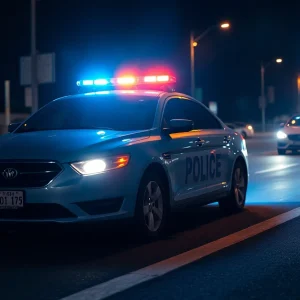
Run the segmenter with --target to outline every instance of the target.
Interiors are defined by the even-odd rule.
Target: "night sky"
[[[266,85],[273,85],[275,89],[275,104],[268,105],[267,114],[268,118],[285,113],[289,114],[295,111],[297,95],[297,73],[300,69],[299,54],[299,26],[300,6],[286,1],[276,4],[264,1],[250,1],[246,4],[242,1],[205,2],[201,1],[88,1],[39,0],[37,4],[37,48],[40,53],[56,52],[56,83],[40,86],[40,106],[57,97],[75,92],[75,81],[84,77],[103,76],[114,76],[119,69],[133,70],[141,72],[157,68],[172,72],[177,76],[179,91],[189,93],[190,80],[189,73],[189,33],[192,28],[198,35],[208,27],[220,21],[229,20],[233,26],[228,32],[212,31],[195,49],[196,65],[196,86],[203,88],[203,99],[206,104],[210,101],[217,101],[219,109],[219,116],[226,121],[259,121],[258,97],[260,92],[260,60],[269,61],[280,56],[285,60],[281,65],[271,65],[266,71]],[[20,86],[19,57],[30,53],[30,0],[11,0],[0,10],[2,34],[0,62],[0,81],[11,80],[11,94],[12,110],[16,112],[30,111],[24,107],[24,88]],[[4,93],[2,83],[0,86],[0,110],[3,111]]]

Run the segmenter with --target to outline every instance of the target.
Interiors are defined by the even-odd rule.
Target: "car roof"
[[[62,97],[55,99],[54,101],[58,100],[62,100],[78,98],[94,96],[117,95],[125,95],[142,96],[157,97],[159,98],[164,96],[165,98],[168,97],[179,97],[188,98],[200,103],[202,103],[196,99],[195,99],[188,95],[182,93],[174,92],[169,92],[154,90],[109,90],[107,91],[101,91],[85,93],[75,94]]]
[[[163,94],[166,93],[161,91],[147,90],[111,90],[107,91],[102,91],[83,93],[70,95],[62,97],[54,100],[72,99],[92,96],[99,96],[104,95],[102,96],[109,95],[126,95],[144,96],[155,97],[155,96],[159,97]]]

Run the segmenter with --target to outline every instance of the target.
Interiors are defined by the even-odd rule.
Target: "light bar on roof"
[[[104,86],[108,85],[113,86],[132,86],[152,84],[167,83],[174,83],[176,82],[176,78],[172,76],[166,75],[151,75],[147,76],[139,77],[128,76],[113,78],[106,78],[91,80],[85,80],[77,81],[77,86]]]
[[[95,79],[93,84],[96,85],[105,85],[109,84],[109,81],[106,79]]]

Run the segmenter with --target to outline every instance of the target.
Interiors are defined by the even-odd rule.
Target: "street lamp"
[[[262,122],[262,131],[265,132],[265,112],[266,108],[265,93],[265,69],[270,65],[275,62],[275,63],[279,64],[283,62],[283,60],[282,58],[278,58],[276,59],[271,61],[266,64],[265,65],[262,61],[261,66],[261,98],[260,103],[262,115],[261,114]]]
[[[196,47],[197,46],[199,41],[203,38],[211,31],[218,28],[222,30],[226,30],[226,29],[230,28],[230,23],[226,22],[218,24],[212,26],[208,28],[200,35],[195,38],[193,32],[191,32],[190,37],[190,52],[191,78],[191,94],[193,98],[195,95],[195,64],[194,47]]]
[[[36,40],[36,0],[31,0],[31,80],[32,100],[32,113],[35,113],[38,109],[38,91],[37,70],[37,61]]]

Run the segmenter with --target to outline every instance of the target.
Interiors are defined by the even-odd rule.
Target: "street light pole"
[[[265,65],[262,61],[261,63],[261,67],[260,71],[261,75],[261,99],[260,101],[261,111],[262,131],[263,132],[265,132],[265,117],[266,107],[265,88],[265,72],[266,68],[274,62],[273,60],[266,64]],[[283,59],[282,58],[278,58],[274,61],[278,64],[282,63],[283,61]]]
[[[195,38],[193,32],[190,33],[190,65],[191,85],[191,96],[194,97],[195,95],[195,58],[194,47],[196,47],[198,42],[199,41],[203,38],[212,30],[219,27],[220,26],[221,29],[227,29],[231,26],[230,25],[229,23],[221,23],[223,24],[214,25],[209,27],[200,35]]]
[[[191,32],[190,37],[190,64],[191,70],[190,68],[191,75],[190,73],[191,79],[191,96],[194,97],[195,95],[195,65],[194,48],[194,36],[193,32]]]
[[[265,93],[264,89],[265,83],[264,84],[265,79],[264,78],[265,68],[262,62],[261,65],[261,109],[262,127],[262,132],[265,132],[265,99]]]
[[[38,109],[38,92],[37,71],[37,61],[36,40],[36,0],[31,0],[31,79],[32,99],[32,113],[35,113]]]

